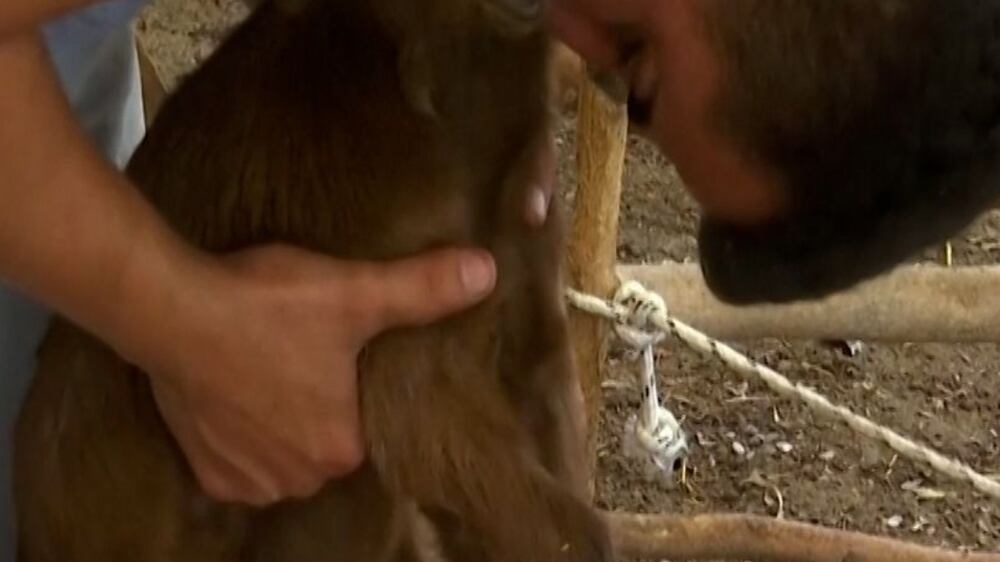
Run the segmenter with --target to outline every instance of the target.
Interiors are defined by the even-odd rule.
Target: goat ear
[[[487,14],[495,20],[497,29],[506,34],[524,34],[533,32],[539,29],[543,22],[546,0],[478,0]]]

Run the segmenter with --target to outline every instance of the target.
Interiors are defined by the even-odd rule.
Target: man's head
[[[700,258],[708,284],[721,299],[739,303],[820,297],[882,272],[963,229],[1000,194],[1000,0],[632,0],[633,20],[617,22],[616,53],[631,60],[632,114],[668,154],[705,211],[700,234]],[[571,0],[596,6],[601,0]]]

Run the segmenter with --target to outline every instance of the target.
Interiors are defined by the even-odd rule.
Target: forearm
[[[180,242],[126,179],[103,160],[84,137],[64,99],[40,41],[28,34],[0,42],[0,106],[0,277],[88,329],[112,341],[123,335],[122,317],[123,313],[146,313],[169,295],[179,268],[192,261],[193,251]]]
[[[5,40],[10,37],[33,29],[50,19],[57,17],[71,10],[98,3],[103,0],[3,0],[0,4],[0,41]]]
[[[3,0],[0,4],[0,41],[4,41],[14,36],[34,29],[46,21],[78,8],[101,2],[103,0]]]

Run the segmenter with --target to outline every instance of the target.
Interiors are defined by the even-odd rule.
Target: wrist
[[[124,358],[144,368],[164,372],[177,372],[176,366],[168,364],[180,349],[198,337],[191,333],[192,318],[206,302],[198,296],[210,277],[215,263],[208,255],[189,245],[157,218],[139,229],[122,260],[120,269],[106,288],[103,309],[96,312],[94,331]]]

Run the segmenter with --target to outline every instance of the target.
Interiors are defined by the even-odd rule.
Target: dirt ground
[[[776,398],[757,382],[748,384],[719,364],[667,342],[658,363],[666,403],[681,420],[692,443],[687,484],[666,489],[645,481],[634,464],[621,452],[621,426],[638,405],[637,392],[631,385],[633,363],[618,348],[612,353],[601,423],[598,494],[601,507],[646,512],[682,512],[734,511],[772,515],[864,532],[881,533],[927,544],[1000,552],[1000,505],[911,462],[897,458],[889,450],[859,438],[843,426],[814,417],[802,407]],[[1000,349],[995,345],[867,345],[854,356],[841,347],[817,342],[766,341],[735,342],[758,360],[854,409],[990,474],[1000,474]],[[618,254],[623,263],[696,259],[696,210],[671,167],[647,142],[631,137],[624,185],[623,217]],[[137,25],[153,60],[170,86],[203,59],[245,11],[238,0],[157,0]],[[956,265],[994,263],[1000,258],[1000,213],[992,212],[954,242]],[[568,204],[572,204],[575,152],[572,115],[559,130],[560,176]],[[940,259],[937,250],[930,250],[924,259]]]

